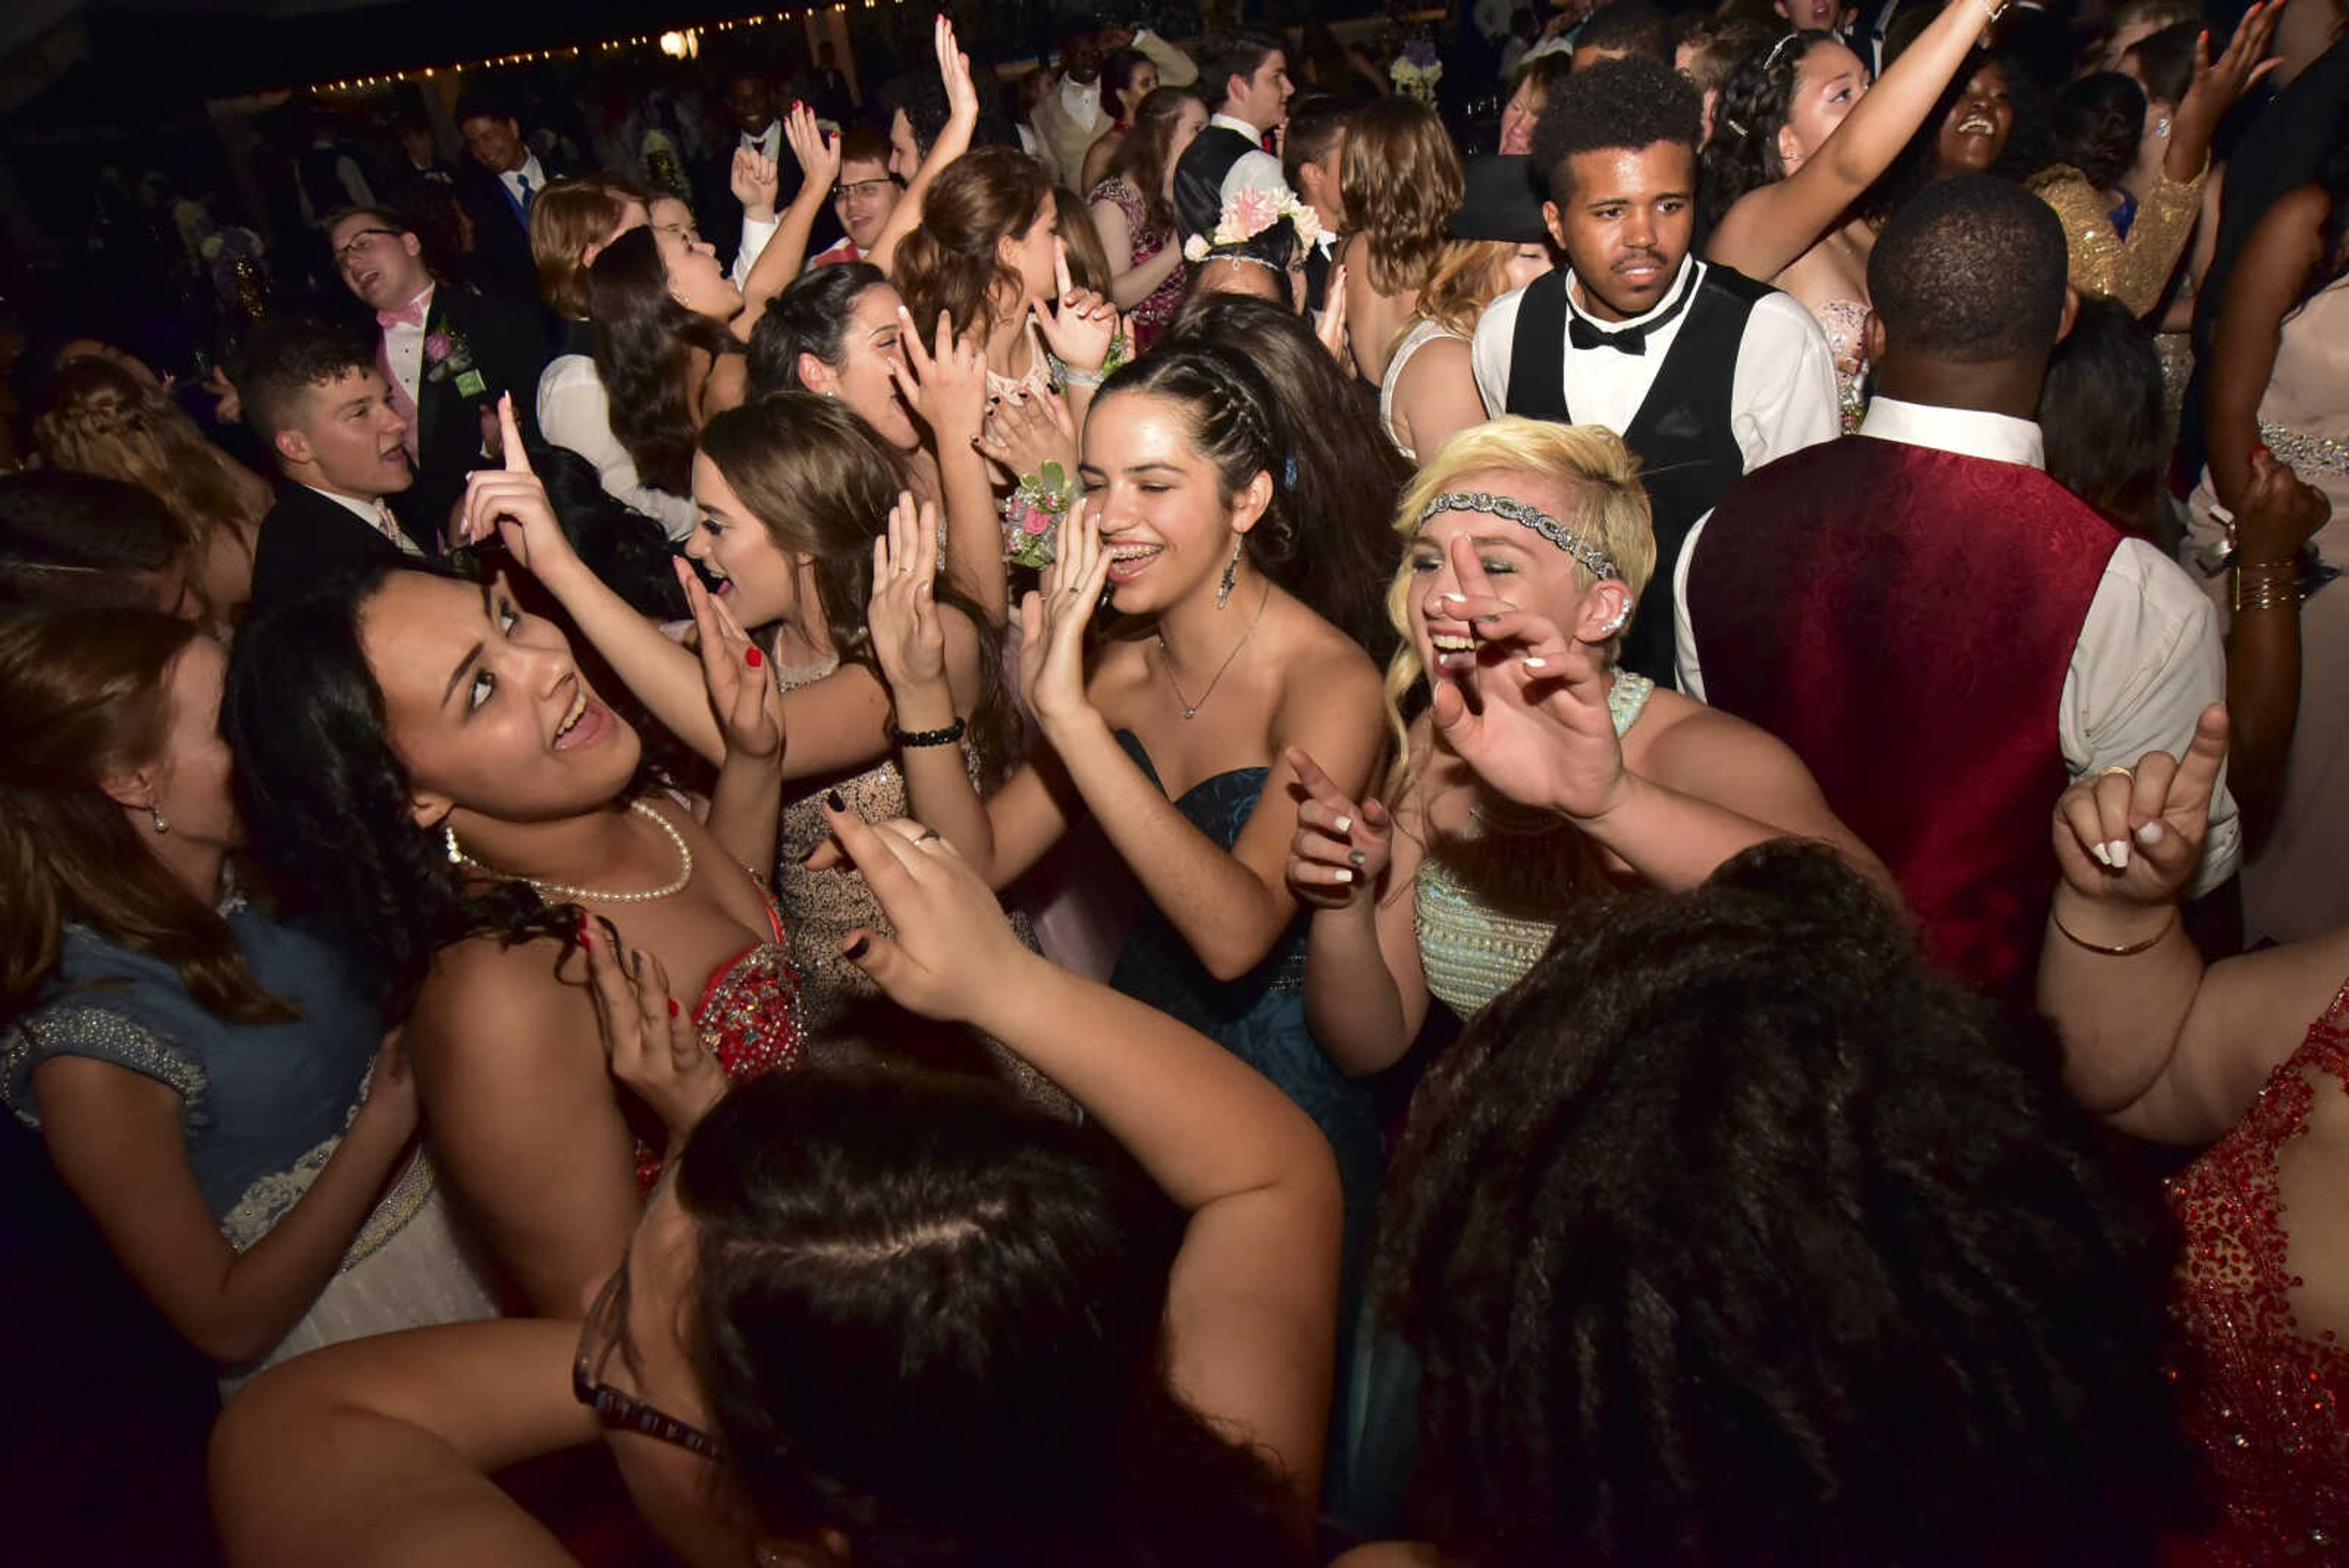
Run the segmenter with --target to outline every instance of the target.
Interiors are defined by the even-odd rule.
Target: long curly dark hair
[[[904,1071],[817,1069],[768,1075],[740,1086],[703,1120],[678,1165],[677,1197],[695,1229],[695,1280],[686,1314],[686,1341],[742,1490],[765,1530],[802,1539],[838,1530],[855,1563],[879,1568],[1063,1568],[1202,1563],[1267,1568],[1306,1561],[1284,1518],[1289,1501],[1266,1460],[1213,1430],[1167,1389],[1160,1330],[1179,1216],[1112,1146],[975,1080]]]
[[[2060,1083],[2057,1049],[2044,1026],[2007,1016],[1926,967],[1902,914],[1824,847],[1780,842],[1736,856],[1696,892],[1630,898],[1589,929],[1566,928],[1527,979],[1489,1008],[1426,1080],[1390,1175],[1379,1296],[1423,1363],[1420,1448],[1433,1537],[1452,1558],[1471,1563],[1954,1565],[2154,1563],[2158,1537],[2197,1490],[2174,1433],[2160,1360],[2173,1242],[2155,1194],[2125,1176]]]
[[[1119,146],[1108,171],[1110,178],[1122,178],[1140,194],[1144,209],[1145,232],[1172,235],[1175,230],[1175,219],[1166,192],[1174,133],[1187,104],[1203,101],[1193,87],[1161,87],[1145,95],[1137,108],[1131,129]]]
[[[740,349],[725,327],[687,308],[671,296],[666,268],[651,229],[640,228],[623,235],[603,250],[587,271],[587,291],[594,341],[594,360],[608,398],[611,428],[647,483],[677,494],[688,494],[695,434],[688,388],[695,348],[714,358]]]
[[[457,942],[486,934],[509,946],[538,936],[557,938],[566,958],[575,939],[576,906],[548,907],[526,881],[480,883],[450,861],[440,836],[418,825],[409,810],[413,781],[390,745],[384,697],[361,649],[357,621],[366,606],[394,572],[411,571],[463,581],[451,570],[374,560],[336,571],[292,598],[265,607],[242,628],[232,654],[221,724],[234,756],[241,805],[253,831],[252,855],[290,907],[314,914],[329,927],[347,951],[368,964],[390,987],[396,1012],[404,1012],[434,953]]]
[[[1785,178],[1788,173],[1778,148],[1778,132],[1788,123],[1804,59],[1820,46],[1843,42],[1834,32],[1808,29],[1780,36],[1738,61],[1723,87],[1714,112],[1713,138],[1702,149],[1700,171],[1700,203],[1707,226],[1715,225],[1743,195]]]
[[[1299,316],[1259,297],[1217,293],[1194,296],[1178,310],[1155,354],[1189,342],[1208,345],[1250,363],[1271,397],[1283,466],[1272,471],[1299,535],[1277,572],[1265,556],[1257,562],[1383,663],[1393,652],[1397,634],[1383,607],[1383,593],[1401,559],[1402,543],[1391,526],[1397,502],[1413,470],[1377,424],[1373,412]]]

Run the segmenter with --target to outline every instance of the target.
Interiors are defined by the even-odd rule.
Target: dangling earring
[[[169,823],[153,804],[150,803],[148,806],[153,831],[160,835],[169,832]]]
[[[464,864],[465,857],[460,847],[454,833],[453,826],[444,824],[444,843],[448,862],[452,865]]]
[[[1223,572],[1217,599],[1217,607],[1220,611],[1226,607],[1236,586],[1237,570],[1241,557],[1242,541],[1236,540],[1233,553]]]
[[[2157,121],[2154,132],[2156,138],[2168,139],[2172,132],[2169,119],[2164,118]]]

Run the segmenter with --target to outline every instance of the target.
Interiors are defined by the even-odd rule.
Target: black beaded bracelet
[[[926,731],[906,732],[898,729],[892,719],[889,728],[895,745],[901,748],[934,747],[956,743],[963,738],[967,728],[966,721],[958,716],[950,726]]]

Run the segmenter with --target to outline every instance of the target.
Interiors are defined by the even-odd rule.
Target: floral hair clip
[[[1293,226],[1300,246],[1312,246],[1323,234],[1318,214],[1286,188],[1278,192],[1247,186],[1233,193],[1224,204],[1213,236],[1195,234],[1187,239],[1182,251],[1185,260],[1195,265],[1206,261],[1213,253],[1248,244],[1285,220]]]

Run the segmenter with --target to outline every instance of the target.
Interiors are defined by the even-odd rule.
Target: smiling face
[[[751,137],[760,137],[775,119],[773,95],[762,78],[747,77],[732,82],[728,94],[728,108],[740,134]]]
[[[715,259],[714,247],[699,237],[689,209],[681,200],[664,196],[651,202],[647,216],[666,270],[671,297],[690,311],[720,321],[730,320],[742,309],[741,294]]]
[[[833,208],[851,241],[862,251],[870,251],[902,193],[885,162],[864,160],[843,160],[833,199]]]
[[[1256,525],[1270,496],[1270,475],[1259,472],[1237,495],[1226,495],[1216,465],[1199,450],[1188,410],[1174,400],[1143,392],[1128,391],[1096,399],[1085,425],[1081,472],[1088,504],[1093,508],[1113,561],[1108,577],[1115,607],[1123,614],[1157,614],[1194,593],[1213,593],[1233,552],[1235,537]]]
[[[327,237],[344,283],[361,302],[376,311],[401,309],[429,286],[432,281],[421,255],[420,240],[411,233],[396,232],[373,214],[359,212],[331,226]]]
[[[404,441],[409,425],[391,406],[387,385],[378,370],[353,367],[331,381],[305,389],[297,421],[275,437],[276,448],[296,481],[354,497],[372,499],[406,491],[414,480]]]
[[[757,629],[785,620],[797,620],[802,605],[813,599],[807,579],[812,559],[785,554],[774,542],[765,524],[747,509],[711,458],[697,452],[692,467],[693,497],[701,517],[685,546],[686,554],[719,580],[717,591],[743,627]]]
[[[601,807],[625,791],[641,758],[638,737],[587,685],[559,628],[523,612],[501,578],[481,585],[398,570],[362,605],[357,628],[361,650],[384,698],[388,742],[410,773],[419,823],[429,826],[446,817],[462,838],[470,819],[518,823],[553,820]]]
[[[1510,607],[1539,615],[1570,637],[1585,620],[1587,603],[1599,589],[1587,584],[1569,556],[1527,527],[1483,512],[1452,511],[1429,518],[1413,542],[1405,557],[1405,620],[1423,669],[1432,674],[1464,672],[1474,668],[1475,646],[1468,627],[1442,596],[1464,592],[1453,557],[1455,540],[1470,539],[1494,595]],[[1572,520],[1571,496],[1556,484],[1522,472],[1497,470],[1463,474],[1449,488],[1457,491],[1482,491],[1520,501],[1560,519]],[[1597,607],[1612,616],[1617,600]]]
[[[1500,122],[1498,152],[1503,155],[1521,156],[1530,153],[1533,134],[1538,120],[1541,107],[1537,90],[1530,81],[1520,83],[1504,108]]]
[[[842,364],[827,366],[811,355],[803,355],[800,368],[801,382],[811,390],[835,396],[874,429],[883,440],[900,452],[911,452],[921,445],[919,433],[897,388],[890,367],[902,361],[898,310],[903,301],[895,289],[885,283],[866,288],[854,301],[842,339]]]
[[[1816,153],[1868,89],[1867,69],[1856,53],[1839,43],[1824,43],[1810,48],[1797,68],[1787,123],[1777,133],[1780,160],[1789,170]]]
[[[459,130],[470,153],[480,165],[494,174],[522,169],[528,156],[514,119],[478,114],[462,121]]]
[[[1989,171],[2003,151],[2013,128],[2014,111],[2003,67],[1994,61],[1981,66],[1968,79],[1961,94],[1940,124],[1937,136],[1934,171],[1937,177]]]
[[[1583,306],[1597,318],[1623,321],[1653,308],[1670,289],[1692,243],[1694,210],[1695,159],[1685,143],[1661,140],[1640,150],[1603,149],[1572,154],[1566,162],[1567,177],[1557,182],[1558,200],[1545,203],[1544,213],[1553,237],[1566,254],[1581,286]]]

